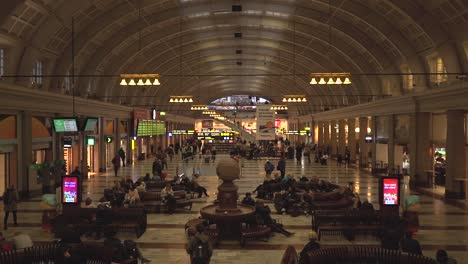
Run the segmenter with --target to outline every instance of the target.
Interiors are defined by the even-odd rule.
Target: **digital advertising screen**
[[[98,119],[96,118],[87,118],[85,123],[84,126],[83,131],[86,132],[94,132],[96,128],[98,121]]]
[[[384,206],[399,206],[400,204],[400,180],[399,178],[391,177],[383,177],[381,183],[381,204]]]
[[[78,131],[77,120],[76,118],[54,118],[53,121],[55,131],[59,133],[64,132],[76,132]]]
[[[78,177],[67,176],[62,178],[62,203],[67,204],[75,204],[79,203],[79,182]]]

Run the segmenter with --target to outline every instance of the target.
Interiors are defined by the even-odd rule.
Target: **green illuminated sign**
[[[92,146],[96,145],[95,144],[95,138],[93,137],[87,137],[87,145]]]
[[[106,136],[106,143],[111,143],[113,140],[113,138],[109,136]]]

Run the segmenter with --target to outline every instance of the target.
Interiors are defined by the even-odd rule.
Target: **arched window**
[[[41,85],[43,82],[43,76],[42,78],[43,72],[43,62],[39,60],[37,61],[35,61],[33,66],[32,73],[32,84]]]
[[[415,85],[414,81],[414,77],[411,70],[407,65],[403,65],[401,68],[402,74],[402,81],[403,89],[408,90],[413,90]]]
[[[448,77],[446,68],[441,57],[436,54],[435,54],[428,56],[428,60],[429,68],[431,73],[430,78],[431,82],[438,84],[442,83],[447,81]]]
[[[70,73],[68,70],[65,78],[64,76],[64,80],[63,91],[65,94],[70,94],[71,88],[71,84],[72,86],[71,81]]]

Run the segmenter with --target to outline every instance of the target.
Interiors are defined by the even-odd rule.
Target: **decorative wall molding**
[[[55,113],[59,113],[63,115],[73,115],[72,105],[73,100],[71,96],[63,95],[44,91],[28,89],[21,86],[4,83],[0,83],[0,111],[7,110],[26,111],[46,113],[54,114]],[[76,115],[97,116],[130,119],[132,115],[133,108],[98,101],[75,97],[75,103]]]
[[[413,94],[380,100],[375,102],[362,104],[309,115],[300,117],[302,121],[310,118],[317,121],[323,121],[344,119],[356,117],[377,116],[396,114],[402,114],[418,112],[444,112],[451,109],[464,109],[468,111],[468,82],[464,85],[458,84],[449,88],[432,89]]]

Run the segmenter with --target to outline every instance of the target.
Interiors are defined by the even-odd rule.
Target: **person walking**
[[[120,167],[120,157],[118,154],[112,159],[112,163],[114,168],[115,177],[117,177],[118,171]]]
[[[7,229],[8,220],[10,212],[13,214],[14,226],[17,226],[17,204],[19,200],[19,196],[17,190],[16,190],[14,185],[10,185],[7,189],[3,194],[4,212],[5,210],[4,221],[4,230],[8,230]]]
[[[280,171],[281,175],[280,174],[281,179],[285,176],[286,164],[286,162],[284,156],[282,156],[278,162],[277,167],[278,170]]]
[[[124,148],[120,148],[118,154],[120,158],[122,161],[123,167],[125,167],[126,160],[125,159],[126,155],[124,150],[122,149]]]

